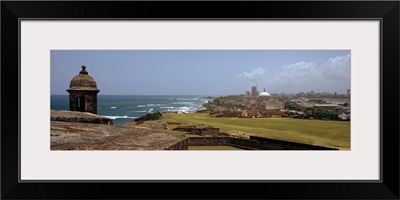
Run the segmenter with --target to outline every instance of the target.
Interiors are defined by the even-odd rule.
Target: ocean
[[[148,113],[161,112],[174,112],[181,111],[191,113],[195,112],[201,109],[202,105],[208,102],[210,99],[205,96],[148,96],[134,95],[130,96],[120,95],[98,95],[98,115],[99,115],[113,119],[115,125],[122,125]],[[51,109],[58,110],[69,110],[69,95],[51,95]]]

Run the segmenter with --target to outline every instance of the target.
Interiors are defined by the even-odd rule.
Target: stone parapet
[[[51,110],[51,118],[50,116],[51,121],[73,122],[85,123],[104,124],[112,125],[113,124],[113,120],[109,118],[87,112],[72,111],[58,110]]]
[[[102,124],[80,123],[69,122],[51,121],[51,150],[187,150],[187,138],[184,136],[165,133],[155,131],[155,130],[143,128],[137,128],[122,126],[111,126]]]

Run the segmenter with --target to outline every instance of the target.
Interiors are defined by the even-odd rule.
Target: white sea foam
[[[132,110],[130,111],[126,112],[128,113],[143,113],[148,111],[146,110]]]
[[[162,104],[147,104],[145,105],[139,105],[136,107],[148,107],[161,106],[166,106]]]
[[[135,119],[133,118],[137,118],[139,117],[135,117],[123,116],[102,116],[104,117],[112,119],[123,118],[130,118]]]
[[[117,107],[113,106],[115,107],[110,107],[111,109],[115,109]]]
[[[197,102],[174,102],[171,104],[194,104]]]
[[[159,107],[162,108],[166,108],[171,109],[175,107]]]
[[[176,100],[187,101],[198,100],[198,98],[179,98]]]
[[[179,111],[186,112],[195,112],[197,110],[196,107],[192,107],[185,106],[181,107],[178,107],[174,109],[168,109],[168,111],[175,112]]]
[[[147,104],[146,106],[150,107],[153,106],[163,106],[160,104]]]

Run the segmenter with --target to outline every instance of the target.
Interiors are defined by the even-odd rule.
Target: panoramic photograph
[[[50,65],[50,150],[210,150],[335,150],[346,151],[350,150],[351,98],[351,50],[346,50],[51,50]]]

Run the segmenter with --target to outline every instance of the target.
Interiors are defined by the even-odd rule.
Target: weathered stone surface
[[[189,146],[231,146],[236,147],[241,149],[254,150],[337,150],[339,149],[317,146],[311,145],[291,142],[276,140],[251,136],[250,139],[237,138],[231,137],[193,137],[189,138]]]
[[[143,128],[137,128],[122,126],[111,126],[99,124],[81,123],[67,122],[51,121],[51,150],[187,150],[187,137],[165,133],[161,133],[151,129]]]
[[[103,124],[113,125],[113,120],[105,117],[87,112],[70,111],[60,110],[51,110],[51,121],[55,121],[74,122],[86,123]]]
[[[83,65],[81,70],[78,75],[74,76],[72,79],[68,90],[72,90],[83,91],[81,90],[88,91],[94,91],[98,92],[100,90],[98,90],[96,82],[94,78],[88,75],[88,73],[86,70],[86,66]]]
[[[227,131],[226,134],[229,136],[239,138],[248,139],[250,138],[250,134],[245,132],[233,130],[229,130],[231,131]]]
[[[219,128],[207,127],[209,126],[201,125],[196,125],[194,126],[177,126],[179,127],[172,129],[175,130],[182,131],[191,133],[199,135],[219,135]]]
[[[69,106],[70,104],[70,110],[73,111],[89,112],[95,114],[97,114],[97,92],[89,91],[69,91],[70,95],[69,96],[70,101]]]

